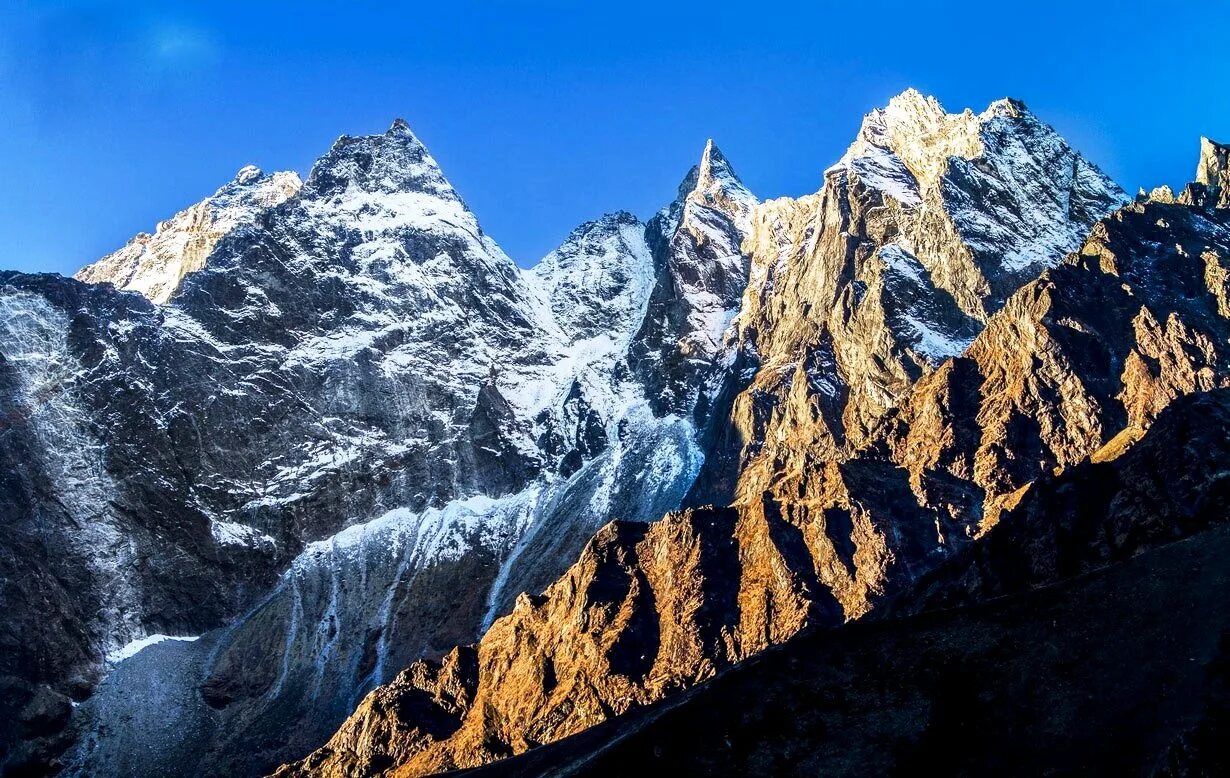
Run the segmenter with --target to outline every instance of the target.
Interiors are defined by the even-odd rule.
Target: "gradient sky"
[[[770,197],[811,193],[854,135],[862,114],[910,85],[935,96],[950,110],[981,109],[998,96],[1017,96],[1128,189],[1186,182],[1195,166],[1199,134],[1230,140],[1229,2],[1041,0],[1026,4],[996,2],[678,3],[461,2],[408,3],[212,2],[207,4],[40,2],[4,1],[0,21],[0,268],[69,273],[216,189],[245,164],[305,172],[339,134],[380,133],[399,115],[409,120],[492,236],[521,264],[532,264],[584,220],[621,208],[646,217],[671,198],[678,182],[712,135],[756,195]]]

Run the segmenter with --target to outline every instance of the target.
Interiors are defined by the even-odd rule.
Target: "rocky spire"
[[[1202,136],[1200,158],[1197,166],[1195,182],[1186,188],[1181,197],[1181,201],[1205,207],[1230,208],[1230,146],[1215,142]]]
[[[1217,143],[1206,137],[1202,137],[1200,158],[1197,168],[1196,181],[1207,186],[1225,186],[1226,177],[1230,172],[1230,146]]]
[[[656,411],[687,416],[712,400],[703,398],[702,386],[710,383],[724,347],[724,335],[739,306],[748,279],[748,262],[740,247],[748,232],[757,200],[738,178],[729,162],[711,139],[707,141],[698,164],[692,167],[682,181],[676,199],[649,222],[645,233],[653,252],[656,277],[643,324],[629,351],[631,362],[647,383],[647,396]]]

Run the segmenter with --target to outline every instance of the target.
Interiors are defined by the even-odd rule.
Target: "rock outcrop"
[[[1200,199],[1202,203],[1223,208],[1230,207],[1230,146],[1218,143],[1206,138],[1201,138],[1201,154],[1193,187],[1189,189],[1187,195],[1189,200]]]

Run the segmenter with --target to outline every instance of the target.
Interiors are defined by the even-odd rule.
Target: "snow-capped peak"
[[[711,208],[721,212],[733,221],[740,232],[745,233],[749,230],[752,210],[759,202],[740,180],[729,161],[710,138],[706,143],[699,163],[692,167],[679,185],[676,200],[659,212],[664,234],[670,236],[685,220],[686,207],[689,203],[704,208]]]
[[[1073,150],[1055,130],[1036,118],[1022,102],[1009,98],[997,100],[982,112],[947,113],[936,99],[908,89],[865,117],[857,137],[840,161],[825,174],[848,173],[864,186],[910,209],[932,201],[948,214],[957,233],[976,256],[980,274],[995,288],[1003,278],[1003,292],[1016,287],[1019,275],[1028,276],[1078,246],[1090,224],[1128,199],[1118,186]],[[981,316],[972,299],[965,300],[971,312]],[[981,280],[971,279],[970,288],[981,285]]]
[[[373,257],[381,262],[405,254],[411,236],[430,234],[439,237],[448,236],[455,247],[467,246],[452,257],[455,262],[469,256],[475,263],[472,268],[498,268],[501,273],[516,274],[516,266],[481,229],[476,218],[445,176],[437,162],[403,119],[397,119],[384,133],[366,136],[341,136],[313,166],[304,187],[303,205],[313,220],[343,231],[358,231],[364,243],[354,253],[364,261]],[[413,261],[408,264],[418,268],[422,261]]]
[[[341,136],[330,150],[314,164],[305,185],[305,192],[323,197],[337,195],[351,189],[374,193],[414,192],[460,202],[460,198],[426,147],[414,134],[404,120],[399,118],[383,134],[364,136]]]

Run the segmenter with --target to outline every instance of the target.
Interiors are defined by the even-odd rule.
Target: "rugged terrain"
[[[806,450],[799,471],[779,470],[759,500],[676,512],[649,526],[615,522],[596,535],[572,569],[539,597],[524,597],[509,616],[496,622],[476,647],[460,648],[441,665],[420,662],[366,700],[326,747],[287,772],[295,774],[422,774],[499,759],[567,736],[684,688],[809,627],[834,626],[867,613],[985,541],[978,540],[1043,476],[1115,457],[1137,440],[1172,399],[1230,385],[1225,258],[1230,250],[1227,212],[1209,205],[1198,182],[1179,197],[1126,204],[1094,226],[1083,246],[1008,297],[964,351],[926,371],[876,423],[863,444],[844,453]],[[794,421],[804,431],[831,419],[815,409]]]
[[[952,115],[912,90],[867,116],[856,139],[814,195],[758,203],[711,141],[671,202],[646,223],[622,211],[580,226],[532,269],[518,268],[486,234],[425,148],[400,119],[383,135],[341,138],[304,179],[247,168],[221,190],[71,278],[0,275],[0,451],[5,512],[0,650],[6,691],[0,736],[7,770],[158,776],[194,763],[210,774],[262,773],[285,761],[284,774],[414,774],[491,763],[615,719],[642,722],[655,705],[803,632],[845,636],[851,619],[889,620],[1063,580],[1216,523],[1181,521],[1109,476],[1181,442],[1178,421],[1159,437],[1170,402],[1230,385],[1230,186],[1226,147],[1204,140],[1195,182],[1181,192],[1128,197],[1017,100]],[[1064,499],[1119,521],[1085,533],[1079,555],[1055,513]],[[1193,499],[1220,499],[1216,488],[1192,482]],[[1125,515],[1114,499],[1145,507]]]
[[[703,459],[693,407],[724,392],[721,342],[702,355],[662,339],[636,353],[643,374],[629,368],[631,350],[654,333],[645,311],[663,312],[675,328],[720,326],[746,273],[738,228],[753,201],[712,143],[672,204],[648,225],[622,212],[583,225],[532,270],[521,270],[486,236],[418,139],[399,120],[384,135],[340,139],[293,194],[290,173],[265,176],[247,168],[217,194],[78,274],[100,285],[51,276],[3,275],[4,458],[6,616],[0,624],[13,724],[3,733],[11,763],[55,761],[82,772],[154,775],[194,757],[222,772],[261,770],[318,746],[363,693],[410,662],[471,639],[523,589],[539,589],[562,571],[594,530],[616,516],[649,521],[680,505]],[[654,411],[642,378],[686,359],[671,410]],[[53,721],[20,730],[28,706],[53,708]],[[176,726],[152,747],[143,714]],[[149,647],[160,635],[195,639]],[[699,262],[719,262],[723,271],[713,277]],[[111,667],[130,663],[94,691]]]
[[[993,582],[999,595],[984,604],[848,625],[835,631],[809,633],[739,665],[704,685],[555,744],[476,771],[475,775],[626,775],[630,773],[698,775],[899,775],[938,770],[955,775],[1121,774],[1216,775],[1230,767],[1224,736],[1230,705],[1230,615],[1224,595],[1230,580],[1222,560],[1230,548],[1230,486],[1224,470],[1230,398],[1225,391],[1178,400],[1136,450],[1113,462],[1083,466],[1046,480],[990,534],[1002,550],[972,560],[961,556],[957,567],[976,566],[982,587]],[[960,597],[969,603],[990,593],[960,587]],[[1156,488],[1159,478],[1179,486],[1171,493]]]

